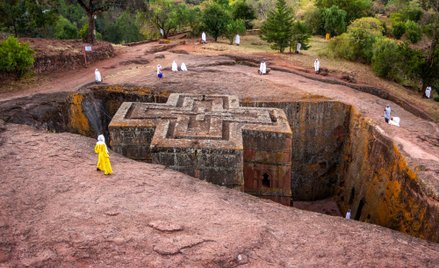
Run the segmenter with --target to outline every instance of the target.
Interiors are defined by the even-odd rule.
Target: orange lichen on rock
[[[422,191],[421,180],[413,169],[409,167],[406,159],[391,139],[378,131],[358,113],[354,111],[351,117],[350,137],[349,142],[346,146],[342,157],[343,161],[339,168],[341,181],[345,186],[339,188],[338,196],[341,209],[352,208],[353,215],[360,220],[388,227],[418,237],[438,242],[439,236],[435,216],[438,212],[438,207],[429,201],[429,197]]]
[[[89,122],[87,117],[84,113],[82,106],[82,102],[84,101],[84,97],[81,93],[76,93],[72,95],[71,94],[71,98],[69,108],[69,126],[72,130],[76,131],[80,134],[85,135],[89,135],[90,133],[90,127]]]

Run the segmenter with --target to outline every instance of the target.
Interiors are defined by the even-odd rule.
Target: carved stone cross
[[[226,95],[209,95],[171,94],[166,104],[148,103],[137,103],[127,102],[123,103],[109,125],[113,150],[134,159],[150,161],[168,166],[183,173],[221,185],[240,188],[247,192],[257,195],[264,195],[283,203],[288,203],[283,201],[291,198],[291,131],[285,113],[280,109],[266,108],[240,107],[238,97]]]

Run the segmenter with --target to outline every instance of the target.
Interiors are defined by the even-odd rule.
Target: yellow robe
[[[104,143],[97,143],[94,149],[98,156],[97,168],[100,170],[104,171],[104,175],[108,175],[112,173],[112,169],[109,157],[106,146]]]

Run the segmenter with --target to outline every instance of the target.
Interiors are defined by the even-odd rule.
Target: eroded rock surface
[[[328,266],[415,267],[436,267],[439,262],[439,245],[377,226],[299,210],[204,182],[161,166],[132,161],[110,152],[114,175],[106,176],[95,170],[94,140],[74,134],[40,132],[29,127],[8,124],[2,135],[4,143],[0,148],[0,172],[1,176],[0,199],[0,266],[63,267],[143,267],[173,267],[177,266],[206,267],[230,267],[240,265],[267,267],[288,267],[300,265]]]

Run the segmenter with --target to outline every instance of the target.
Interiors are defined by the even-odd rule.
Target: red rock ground
[[[436,267],[439,262],[439,244],[431,243],[397,232],[382,227],[306,211],[284,206],[239,192],[207,183],[157,165],[136,162],[111,152],[114,174],[108,177],[95,170],[96,157],[92,153],[95,141],[89,138],[67,133],[56,134],[38,131],[25,126],[9,125],[2,136],[3,143],[0,153],[0,174],[8,174],[2,181],[0,192],[1,213],[0,218],[0,267],[229,267],[241,265],[245,267],[295,267],[299,266],[366,267]]]
[[[0,172],[1,176],[0,199],[0,267],[116,267],[235,266],[242,264],[252,267],[333,266],[400,267],[436,267],[439,263],[439,245],[414,238],[381,227],[286,207],[237,192],[206,183],[160,166],[136,162],[111,153],[114,174],[108,177],[95,171],[95,157],[92,152],[95,140],[67,133],[56,134],[37,131],[25,126],[7,125],[7,130],[2,135],[3,144],[0,148]],[[402,118],[401,128],[389,126],[382,121],[382,109],[389,101],[343,86],[326,84],[293,74],[273,71],[267,76],[258,76],[254,67],[239,65],[229,66],[230,58],[208,56],[217,53],[200,49],[195,45],[185,45],[184,49],[191,51],[190,55],[161,52],[165,59],[157,59],[149,52],[154,43],[118,49],[117,57],[97,63],[87,69],[61,72],[38,77],[29,85],[24,85],[0,94],[0,101],[38,93],[76,90],[92,81],[94,68],[101,68],[106,83],[143,85],[160,90],[235,94],[242,98],[258,100],[314,98],[318,95],[352,104],[375,125],[396,142],[410,162],[435,190],[439,189],[439,127],[437,123],[420,119],[390,101],[393,111]],[[187,63],[189,72],[173,74],[166,70],[165,79],[158,81],[155,77],[155,64],[169,66],[173,59]],[[136,60],[149,60],[149,64],[135,64]]]

